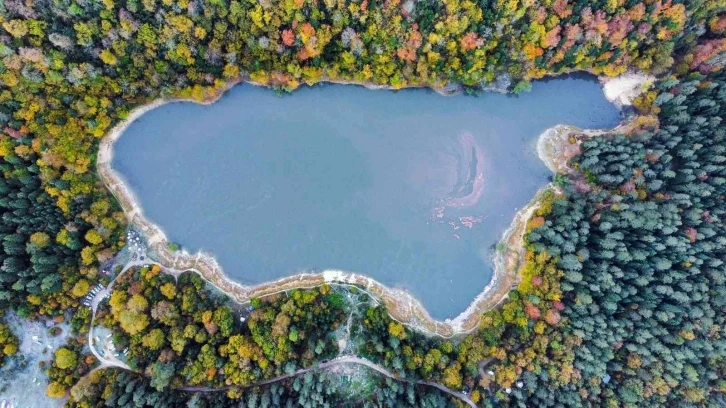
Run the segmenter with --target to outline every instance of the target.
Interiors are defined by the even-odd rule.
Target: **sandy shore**
[[[644,87],[647,87],[655,81],[655,77],[637,72],[628,72],[617,77],[603,77],[599,78],[600,82],[603,86],[603,90],[606,98],[611,102],[620,108],[632,105],[634,99],[642,93]]]
[[[245,303],[251,299],[297,288],[310,288],[324,284],[345,285],[354,285],[368,292],[386,306],[392,318],[414,329],[427,334],[448,337],[469,332],[477,328],[481,314],[496,307],[506,300],[509,292],[519,281],[519,271],[524,262],[525,249],[523,239],[527,222],[539,205],[541,195],[552,185],[544,186],[531,202],[516,214],[510,226],[503,234],[494,257],[494,272],[490,282],[464,311],[454,318],[441,321],[432,318],[420,302],[408,292],[395,288],[390,288],[364,275],[335,270],[329,270],[319,273],[304,273],[253,286],[241,285],[227,276],[212,255],[202,252],[170,251],[167,237],[162,229],[145,218],[138,201],[119,175],[111,167],[113,156],[113,144],[123,133],[127,127],[146,112],[168,103],[185,101],[206,104],[214,103],[229,89],[241,82],[260,85],[249,81],[237,80],[229,83],[214,96],[202,102],[189,99],[160,99],[134,109],[125,120],[119,123],[101,140],[97,158],[97,171],[101,179],[119,202],[129,222],[146,235],[149,247],[161,264],[173,270],[193,270],[238,302]],[[538,141],[538,153],[547,166],[555,173],[567,173],[566,163],[569,159],[565,143],[573,131],[606,133],[603,131],[583,131],[576,128],[560,125],[545,132]],[[390,87],[368,84],[360,84],[347,81],[326,81],[332,83],[361,85],[371,89],[391,89]],[[455,94],[457,90],[433,87],[435,91],[443,95]],[[630,88],[621,86],[623,92]]]

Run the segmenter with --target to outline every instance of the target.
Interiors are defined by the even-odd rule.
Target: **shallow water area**
[[[535,152],[536,138],[546,129],[560,123],[586,128],[609,128],[618,124],[618,110],[606,100],[599,84],[590,77],[576,76],[534,83],[532,91],[517,97],[496,94],[444,97],[428,90],[374,91],[355,86],[325,85],[300,89],[290,96],[278,97],[272,90],[246,85],[235,87],[214,104],[205,106],[189,103],[167,104],[146,114],[130,126],[115,144],[113,165],[138,198],[147,218],[163,228],[170,240],[193,252],[201,248],[214,254],[228,276],[244,284],[258,284],[300,272],[339,269],[367,275],[388,286],[405,288],[421,301],[434,319],[453,317],[462,312],[491,279],[493,248],[515,215],[549,179],[550,174]]]

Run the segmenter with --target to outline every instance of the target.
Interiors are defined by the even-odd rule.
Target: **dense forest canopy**
[[[720,0],[462,0],[337,0],[130,0],[124,1],[6,0],[0,8],[0,306],[32,319],[41,316],[70,317],[77,335],[53,354],[48,395],[69,397],[68,406],[330,406],[348,403],[364,406],[455,406],[463,401],[416,382],[431,381],[462,392],[479,406],[668,406],[717,407],[726,405],[726,301],[725,230],[726,204],[726,5]],[[94,323],[110,330],[118,347],[127,348],[130,370],[90,370],[97,364],[86,343],[91,313],[79,302],[100,279],[100,270],[124,244],[125,217],[94,171],[98,141],[134,107],[160,97],[207,98],[241,78],[287,90],[326,79],[401,87],[418,85],[475,91],[492,87],[524,91],[532,79],[578,70],[612,76],[634,69],[658,75],[657,84],[635,101],[636,111],[625,133],[580,141],[582,154],[573,160],[574,173],[558,178],[527,227],[527,258],[519,285],[501,308],[485,313],[476,332],[450,341],[422,336],[393,320],[383,307],[367,303],[356,316],[359,355],[393,372],[400,381],[376,377],[374,390],[355,395],[323,371],[251,389],[247,385],[307,367],[337,354],[332,332],[344,325],[348,308],[337,291],[324,287],[258,300],[247,322],[239,322],[235,306],[192,273],[174,278],[156,267],[136,268],[121,276]],[[18,340],[0,323],[0,360],[17,354]],[[223,391],[199,393],[184,387],[206,387]]]

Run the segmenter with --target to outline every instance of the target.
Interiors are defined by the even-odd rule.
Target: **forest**
[[[414,382],[430,380],[467,393],[478,406],[720,407],[726,405],[726,228],[726,37],[726,6],[721,0],[440,0],[206,0],[47,1],[9,0],[0,6],[0,307],[28,319],[69,319],[75,332],[48,363],[49,395],[68,398],[67,406],[340,406],[461,406],[462,401]],[[449,340],[425,336],[391,319],[384,308],[369,303],[356,316],[357,354],[396,373],[398,381],[369,374],[360,394],[322,370],[262,387],[245,386],[333,358],[338,350],[331,333],[345,322],[347,310],[339,291],[325,286],[256,300],[245,311],[190,272],[174,276],[156,267],[137,267],[122,274],[94,325],[110,330],[120,350],[128,349],[129,370],[94,369],[98,364],[86,345],[91,313],[80,304],[125,242],[126,219],[94,171],[99,140],[135,107],[163,96],[207,100],[230,84],[244,79],[286,91],[325,80],[384,85],[394,89],[418,85],[474,92],[493,89],[526,92],[531,80],[576,70],[612,77],[633,69],[657,75],[657,83],[636,100],[624,133],[582,140],[581,154],[572,160],[573,174],[559,177],[526,229],[527,261],[521,271],[521,282],[502,307],[485,313],[475,333]],[[0,321],[0,363],[19,354],[17,337]]]
[[[450,388],[470,390],[471,399],[482,406],[556,406],[722,406],[726,401],[724,320],[726,308],[726,236],[723,221],[726,184],[726,72],[706,75],[691,72],[686,78],[666,77],[655,86],[656,96],[643,114],[658,115],[658,125],[635,130],[629,135],[615,135],[583,141],[584,153],[573,161],[578,173],[562,183],[563,195],[550,195],[529,225],[527,240],[530,252],[520,285],[502,309],[485,313],[478,331],[458,341],[446,341],[415,332],[391,319],[383,307],[366,307],[361,317],[363,343],[359,354],[392,370],[403,379],[422,379],[440,382]],[[279,392],[283,401],[303,401],[310,406],[326,406],[318,397],[289,395],[279,389],[261,388],[214,397],[226,401]],[[140,337],[141,346],[131,344],[130,362],[140,361],[134,353],[150,353],[148,335]],[[272,298],[268,315],[274,322],[265,336],[273,335],[280,313],[275,316],[277,305],[291,302]],[[152,370],[150,385],[138,392],[146,398],[162,398]],[[175,297],[169,276],[155,283]],[[291,298],[320,297],[320,292],[294,291]],[[316,379],[315,387],[326,389],[324,380]],[[300,323],[297,330],[284,330],[290,336],[306,326]],[[189,376],[179,384],[198,384]],[[268,339],[257,344],[273,345],[280,342]],[[79,403],[90,403],[89,397],[79,398]],[[178,358],[178,362],[189,364],[189,358]],[[305,356],[304,350],[289,355]],[[139,293],[149,293],[137,285]]]
[[[150,378],[152,386],[160,390],[193,386],[217,387],[243,385],[291,372],[312,365],[315,361],[333,357],[337,349],[330,334],[343,319],[340,296],[325,285],[311,290],[301,290],[255,300],[245,309],[236,308],[227,297],[210,289],[198,274],[187,272],[177,278],[161,272],[161,267],[155,266],[130,270],[116,280],[106,308],[96,314],[97,323],[112,330],[114,343],[119,350],[128,349],[127,362],[132,369],[146,373]]]
[[[222,392],[194,393],[179,391],[157,391],[137,375],[124,371],[106,370],[97,371],[80,382],[72,391],[72,400],[67,406],[75,408],[83,408],[99,406],[120,407],[129,405],[154,407],[191,406],[202,408],[246,407],[253,408],[283,407],[287,408],[298,407],[312,408],[316,407],[355,406],[370,408],[385,406],[408,408],[427,408],[456,407],[455,403],[433,388],[409,386],[389,379],[378,379],[374,382],[365,385],[354,382],[342,383],[335,377],[322,372],[312,372],[292,380],[285,380],[266,386],[247,389],[237,398],[231,399]]]

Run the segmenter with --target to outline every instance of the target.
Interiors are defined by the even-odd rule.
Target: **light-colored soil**
[[[607,77],[600,78],[606,98],[614,104],[619,107],[632,105],[633,101],[644,89],[654,82],[655,77],[637,72],[629,72],[620,76],[611,78]]]
[[[8,312],[6,319],[12,331],[18,338],[20,342],[18,354],[6,358],[6,365],[0,369],[0,406],[4,400],[7,408],[44,407],[51,407],[63,405],[63,401],[45,396],[48,381],[44,369],[39,368],[39,362],[51,360],[56,349],[64,344],[70,328],[67,324],[60,325],[62,333],[54,337],[48,334],[49,328],[42,322],[18,318],[13,312]]]

